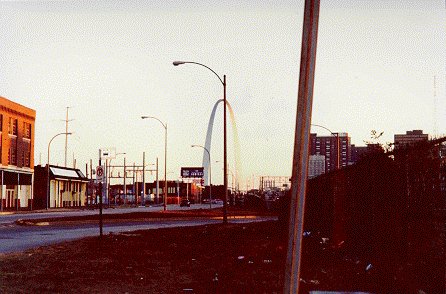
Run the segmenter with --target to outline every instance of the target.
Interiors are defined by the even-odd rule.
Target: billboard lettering
[[[181,170],[181,176],[184,178],[202,178],[204,174],[204,168],[202,167],[182,167]]]

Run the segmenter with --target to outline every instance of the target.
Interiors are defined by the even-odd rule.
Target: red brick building
[[[341,168],[345,167],[349,164],[351,153],[350,155],[351,140],[347,133],[336,133],[331,136],[319,136],[315,133],[310,133],[310,155],[321,155],[325,156],[325,173],[336,170],[338,157],[339,155],[339,167]],[[339,152],[338,150],[337,137],[339,135]]]
[[[36,114],[35,110],[26,107],[2,97],[0,97],[0,179],[1,187],[0,194],[1,198],[0,205],[0,210],[17,210],[23,208],[32,209],[33,192],[34,154],[34,127]]]

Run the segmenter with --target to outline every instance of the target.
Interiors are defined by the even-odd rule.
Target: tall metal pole
[[[106,159],[104,175],[105,183],[105,204],[107,204],[109,208],[109,188],[108,176],[107,176],[109,172],[109,159]]]
[[[103,206],[103,188],[102,179],[98,184],[99,190],[98,188],[99,200],[99,219],[100,239],[102,239],[103,233],[103,210],[102,212]],[[100,148],[99,151],[99,166],[102,167],[102,163],[101,159],[102,153]]]
[[[127,203],[124,203],[127,197],[127,193],[126,180],[127,173],[126,168],[126,158],[124,158],[124,169],[123,174],[124,172],[123,181],[123,185],[124,199],[122,199],[123,203],[125,204]]]
[[[49,207],[50,187],[50,181],[49,177],[50,173],[50,147],[51,143],[57,136],[65,134],[66,135],[71,135],[71,133],[59,133],[52,137],[48,144],[47,163],[47,199],[46,207],[47,211]]]
[[[224,93],[223,97],[224,111],[223,110],[224,116],[224,187],[225,191],[224,195],[223,216],[223,223],[226,224],[227,222],[227,201],[228,197],[227,176],[227,146],[226,133],[227,135],[226,128],[226,75],[223,76],[223,81],[220,77],[216,72],[209,67],[203,64],[197,62],[185,61],[174,61],[173,64],[174,66],[178,66],[182,64],[196,64],[202,66],[206,68],[215,74],[222,84],[223,85]]]
[[[92,159],[90,159],[90,184],[92,183],[93,177],[93,172]],[[92,203],[92,198],[94,193],[91,188],[90,190],[90,194],[91,192],[89,199],[89,203],[87,200],[87,202],[90,206]],[[91,185],[89,186],[91,187]]]
[[[209,155],[209,199],[210,209],[212,209],[212,180],[211,167],[211,163],[210,154],[208,151]]]
[[[158,161],[158,156],[156,159],[156,193],[157,205],[159,202],[159,181],[158,176],[159,172],[158,174],[159,169],[157,168],[159,168]]]
[[[317,38],[320,0],[306,0],[305,5],[300,69],[298,99],[293,162],[292,175],[292,181],[289,234],[288,241],[288,246],[284,284],[284,293],[299,293],[301,258],[302,238],[304,226],[304,214],[309,153],[310,129],[313,97],[314,77],[315,73]]]
[[[167,122],[165,125],[165,145],[164,164],[164,175],[165,181],[164,186],[165,190],[163,194],[164,198],[164,211],[168,210],[167,209],[167,196],[168,192],[167,179]]]
[[[68,134],[67,136],[68,130],[68,111],[69,107],[66,107],[66,127],[65,134],[66,132],[65,141],[65,155],[64,166],[67,167],[67,146]]]
[[[137,196],[136,191],[135,176],[135,163],[133,163],[133,178],[132,176],[133,182],[133,192],[135,203],[136,206],[137,204]]]
[[[164,157],[164,189],[165,191],[163,193],[163,203],[164,211],[168,210],[167,209],[167,195],[168,191],[167,180],[167,123],[164,124],[161,120],[155,117],[151,116],[143,116],[140,118],[145,119],[150,118],[155,119],[161,123],[165,130],[165,138]]]
[[[223,79],[224,96],[223,99],[224,110],[223,112],[224,118],[223,122],[224,126],[224,186],[225,194],[224,192],[223,214],[223,223],[226,224],[227,222],[227,209],[228,193],[228,189],[227,168],[227,136],[226,115],[226,74],[225,76],[224,74]]]
[[[142,190],[143,192],[143,196],[141,200],[141,206],[144,206],[145,202],[144,203],[144,198],[146,194],[145,179],[145,152],[143,152],[143,167],[142,178],[143,186]]]

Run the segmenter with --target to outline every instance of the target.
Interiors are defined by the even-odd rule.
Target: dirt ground
[[[246,224],[218,224],[194,227],[159,229],[107,235],[102,238],[93,237],[37,248],[20,253],[0,255],[0,293],[281,293],[283,287],[287,242],[287,231],[277,220]],[[319,236],[306,236],[304,240],[302,260],[303,264],[301,286],[305,293],[312,289],[324,290],[369,291],[376,293],[423,293],[406,279],[407,275],[390,277],[390,282],[384,279],[376,265],[370,267],[366,262],[346,259],[344,254],[334,250]],[[175,213],[167,213],[163,217],[174,217]],[[211,213],[222,216],[219,210]],[[202,212],[194,215],[210,214]]]

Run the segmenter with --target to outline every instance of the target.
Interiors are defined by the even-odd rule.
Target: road
[[[98,209],[82,209],[74,210],[54,209],[49,211],[44,210],[31,212],[15,212],[11,213],[7,212],[0,212],[0,225],[9,224],[14,222],[19,219],[39,219],[51,217],[57,217],[80,216],[100,214]],[[103,209],[103,214],[117,214],[135,212],[148,212],[163,211],[163,205],[157,206],[143,207],[125,208],[109,208]],[[201,209],[209,209],[209,204],[194,204],[189,207],[181,207],[176,204],[172,204],[167,206],[167,210],[178,210]],[[222,205],[213,204],[212,207],[214,208],[221,207]]]
[[[18,219],[36,219],[48,217],[63,216],[75,216],[97,214],[97,210],[93,211],[87,210],[80,210],[78,211],[56,212],[34,213],[7,215],[0,215],[0,253],[7,253],[18,252],[32,248],[61,242],[86,237],[99,235],[99,229],[98,224],[91,223],[79,225],[51,226],[20,226],[13,223]],[[220,223],[221,220],[210,219],[178,220],[167,220],[155,220],[148,222],[128,222],[110,223],[104,224],[103,230],[103,234],[126,232],[145,229],[152,229],[185,226],[194,226],[207,224]],[[104,210],[104,213],[121,213],[143,211],[159,211],[163,209],[162,207],[139,207],[141,208],[119,209],[110,209]],[[230,219],[229,222],[249,222],[276,219],[269,217],[251,219]],[[181,208],[177,205],[169,205],[168,209],[172,210],[200,208],[200,205],[192,205],[191,208]]]

